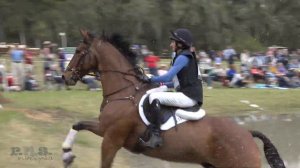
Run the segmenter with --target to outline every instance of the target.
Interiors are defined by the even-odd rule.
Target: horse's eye
[[[77,54],[81,52],[78,50],[75,51],[76,55]]]

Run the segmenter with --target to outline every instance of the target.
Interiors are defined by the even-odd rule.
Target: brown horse
[[[140,71],[134,65],[133,58],[127,44],[121,41],[119,36],[113,36],[116,38],[96,38],[86,31],[80,30],[84,40],[77,48],[74,56],[70,62],[63,76],[67,85],[73,85],[85,75],[91,72],[99,72],[103,88],[103,102],[100,110],[101,114],[98,121],[84,121],[74,124],[63,144],[63,149],[64,153],[63,158],[66,167],[71,164],[74,158],[71,149],[77,131],[86,130],[90,131],[104,138],[103,139],[101,150],[102,151],[101,168],[110,168],[114,158],[119,149],[123,147],[132,152],[137,153],[141,153],[148,156],[158,158],[169,161],[193,163],[201,165],[206,168],[261,168],[261,159],[258,147],[253,137],[257,137],[263,141],[266,158],[272,168],[286,168],[276,149],[269,139],[261,133],[257,131],[248,131],[238,125],[229,118],[204,116],[204,118],[198,121],[189,121],[182,124],[178,125],[177,129],[173,128],[162,133],[164,141],[164,145],[158,148],[153,149],[144,147],[140,145],[138,139],[146,131],[146,126],[139,117],[137,104],[144,93],[153,86],[146,84],[139,80]]]

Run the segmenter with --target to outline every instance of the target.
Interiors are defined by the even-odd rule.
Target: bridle
[[[144,83],[140,80],[141,76],[141,75],[145,75],[144,69],[136,65],[136,67],[126,70],[128,71],[110,70],[95,70],[93,75],[91,72],[86,75],[97,76],[98,76],[97,73],[103,74],[106,73],[117,73],[122,74],[124,79],[130,82],[130,84],[126,86],[111,92],[107,94],[103,95],[103,101],[107,104],[110,102],[120,100],[130,100],[136,105],[135,101],[134,103],[135,96],[138,90],[140,90],[140,86]],[[76,66],[72,68],[68,65],[65,71],[73,72],[72,73],[71,79],[75,81],[81,80],[81,82],[83,77],[80,73],[83,63],[83,58],[89,56],[90,56],[90,44],[83,41],[84,44],[88,45],[88,47],[82,51],[76,50],[76,53],[80,53]],[[135,93],[129,96],[124,97],[120,98],[109,99],[109,97],[129,88],[132,87],[133,85],[135,89]],[[134,77],[139,80],[138,84],[124,77],[126,76],[130,76]],[[133,71],[135,73],[130,73]]]

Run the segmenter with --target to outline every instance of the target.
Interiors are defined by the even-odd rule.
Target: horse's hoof
[[[62,161],[63,159],[64,168],[68,168],[73,162],[76,157],[76,156],[71,153],[73,152],[65,152],[67,153],[63,153]]]

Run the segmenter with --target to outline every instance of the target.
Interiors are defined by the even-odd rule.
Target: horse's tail
[[[266,158],[268,162],[271,167],[272,168],[285,168],[285,166],[283,161],[278,152],[276,148],[268,138],[262,133],[258,131],[255,131],[251,130],[250,133],[251,133],[253,137],[259,138],[263,142],[264,146],[264,151]]]

